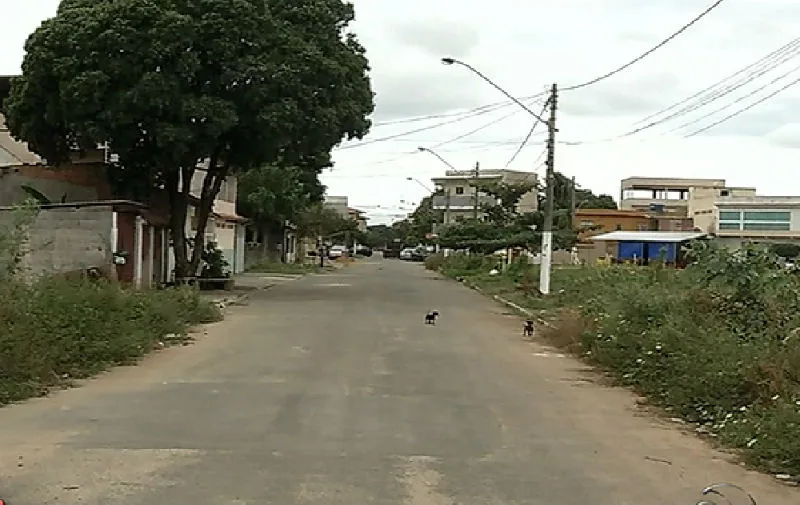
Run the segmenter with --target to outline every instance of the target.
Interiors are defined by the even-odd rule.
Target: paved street
[[[800,493],[736,466],[670,421],[658,421],[637,407],[631,393],[598,385],[579,363],[521,340],[521,321],[473,291],[424,271],[419,265],[378,258],[328,274],[307,277],[253,293],[248,305],[231,308],[227,321],[211,327],[194,345],[160,352],[136,367],[121,368],[77,388],[0,411],[0,493],[14,505],[71,504],[93,505],[372,504],[447,505],[454,504],[643,505],[690,504],[702,487],[714,481],[731,481],[749,487],[763,505],[798,503]],[[436,327],[422,325],[426,310],[437,309],[442,315]]]

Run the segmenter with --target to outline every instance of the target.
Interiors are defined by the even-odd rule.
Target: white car
[[[414,248],[405,248],[401,250],[399,254],[399,258],[403,260],[411,260],[413,257],[414,252]]]
[[[338,258],[343,256],[347,249],[345,246],[339,245],[335,245],[330,248],[328,252],[328,258],[333,259]]]

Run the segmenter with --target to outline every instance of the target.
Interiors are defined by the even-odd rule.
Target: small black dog
[[[528,336],[533,336],[534,330],[534,324],[532,320],[526,320],[523,329],[523,335]]]
[[[425,324],[429,324],[434,325],[436,324],[436,319],[439,315],[438,311],[430,311],[432,312],[428,312],[425,316]]]

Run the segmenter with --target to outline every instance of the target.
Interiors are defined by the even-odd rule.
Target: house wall
[[[219,248],[223,253],[225,259],[228,263],[228,269],[232,272],[236,261],[235,255],[236,241],[236,225],[237,224],[220,220],[215,220],[215,237]]]
[[[80,201],[94,201],[106,197],[102,182],[99,176],[103,175],[96,166],[66,168],[54,170],[39,166],[31,166],[0,170],[0,206],[7,206],[19,203],[30,197],[20,188],[24,185],[29,185],[45,195],[55,203],[60,202],[65,195],[67,201],[73,202]],[[100,184],[100,190],[97,189]]]
[[[111,239],[112,219],[112,211],[110,207],[44,209],[39,211],[28,231],[28,240],[24,247],[26,254],[22,263],[23,275],[28,278],[35,278],[45,274],[67,272],[96,267],[108,272],[112,263]],[[10,211],[1,211],[0,219],[4,223],[8,223],[12,216]]]
[[[573,221],[575,227],[579,230],[578,240],[584,241],[588,240],[591,236],[618,230],[627,231],[644,231],[652,229],[652,223],[650,218],[644,214],[632,213],[629,216],[622,212],[611,212],[603,213],[579,210],[576,214]],[[589,229],[596,226],[598,229]]]

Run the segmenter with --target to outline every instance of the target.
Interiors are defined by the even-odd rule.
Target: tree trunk
[[[185,230],[188,205],[188,189],[191,185],[186,183],[187,176],[190,182],[193,170],[181,167],[179,171],[167,173],[165,187],[168,195],[170,208],[170,230],[172,238],[175,263],[175,281],[181,284],[185,278],[189,276],[190,271],[188,267],[186,235]],[[183,184],[180,183],[183,178]]]
[[[204,177],[197,210],[196,211],[197,221],[197,228],[194,239],[194,246],[188,266],[192,275],[196,275],[205,246],[205,232],[209,217],[213,209],[214,199],[218,194],[224,181],[228,171],[228,166],[218,167],[219,149],[212,154],[209,163],[209,167]]]

